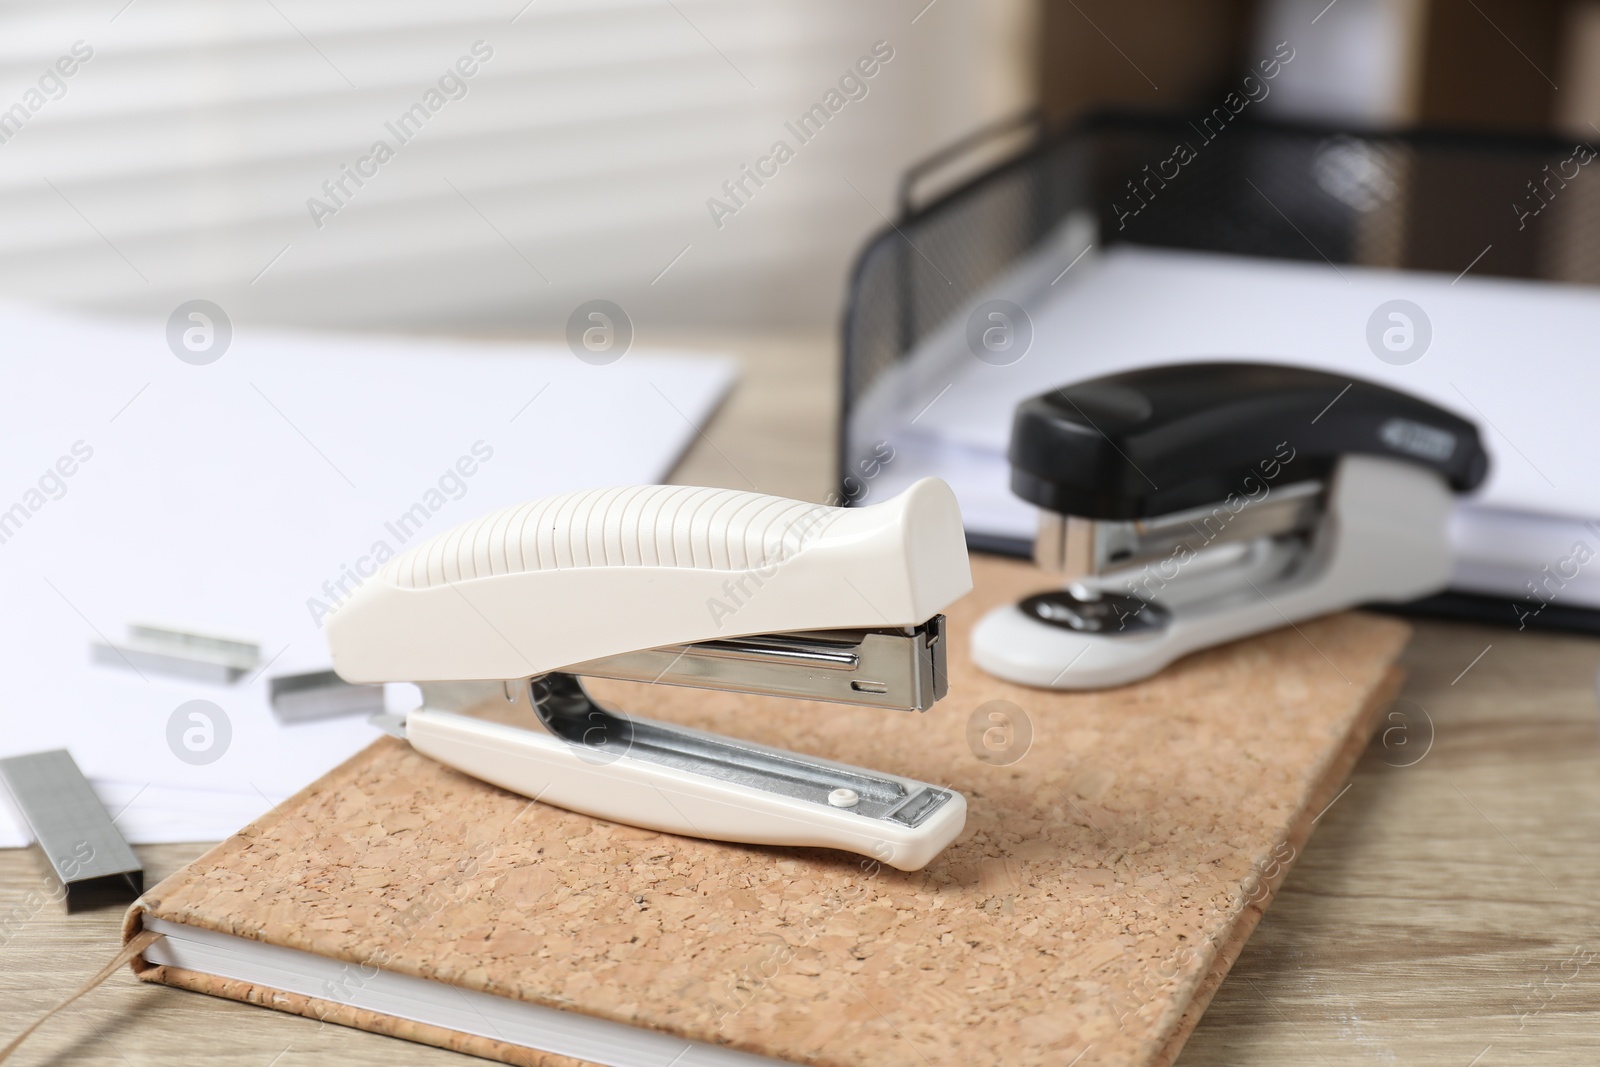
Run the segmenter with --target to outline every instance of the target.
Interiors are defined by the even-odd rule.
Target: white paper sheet
[[[564,347],[237,331],[225,356],[206,367],[180,362],[167,347],[163,323],[89,322],[48,313],[0,310],[6,388],[0,392],[0,602],[6,607],[0,663],[6,681],[0,756],[66,746],[135,843],[223,837],[373,740],[374,729],[358,718],[280,727],[267,708],[267,676],[328,667],[320,617],[382,551],[397,552],[485,511],[574,488],[661,481],[734,380],[731,359],[633,351],[607,367],[584,364]],[[91,641],[123,638],[127,623],[148,620],[256,639],[270,664],[234,686],[202,684],[88,662]],[[167,733],[177,707],[198,698],[221,707],[232,733],[221,757],[202,765],[181,760]],[[0,846],[26,843],[9,803],[0,802]]]
[[[1591,287],[1290,262],[1129,246],[1091,252],[1061,275],[1092,233],[1047,249],[1038,265],[1021,264],[997,291],[1024,306],[1033,322],[1034,340],[1028,354],[1009,366],[986,365],[966,351],[960,323],[927,341],[903,371],[874,389],[863,420],[853,424],[857,440],[887,438],[898,453],[871,490],[879,499],[930,473],[945,477],[955,487],[969,531],[1031,539],[1037,511],[1010,493],[1004,454],[1016,403],[1060,385],[1142,365],[1217,360],[1288,362],[1356,376],[1421,396],[1477,424],[1492,461],[1486,484],[1459,504],[1452,528],[1457,588],[1524,597],[1528,580],[1545,581],[1541,568],[1572,560],[1574,544],[1582,541],[1595,558],[1559,589],[1554,602],[1600,607],[1600,529],[1585,524],[1600,517],[1600,479],[1594,476],[1595,398],[1600,396],[1600,361],[1586,355],[1600,323],[1600,292]],[[1379,306],[1399,298],[1422,307],[1433,335],[1425,354],[1407,365],[1384,363],[1367,344],[1368,320]]]

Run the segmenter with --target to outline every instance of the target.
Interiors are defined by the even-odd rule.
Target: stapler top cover
[[[837,508],[741,491],[681,486],[636,486],[571,492],[492,512],[391,561],[333,614],[327,628],[335,669],[352,682],[512,679],[533,676],[582,662],[651,647],[777,632],[856,627],[915,627],[971,589],[958,502],[944,482],[926,478],[892,500],[864,508]]]
[[[1488,458],[1473,424],[1421,399],[1367,381],[1296,367],[1253,363],[1205,362],[1145,368],[1109,375],[1045,393],[1022,402],[1015,416],[1009,454],[1013,493],[1047,510],[1086,518],[1124,520],[1152,517],[1211,503],[1237,491],[1283,441],[1294,451],[1290,479],[1326,477],[1341,454],[1363,453],[1410,461],[1435,469],[1458,493],[1477,487],[1487,472]]]

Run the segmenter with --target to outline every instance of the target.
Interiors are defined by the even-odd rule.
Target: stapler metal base
[[[422,683],[424,706],[403,716],[374,717],[376,724],[407,740],[417,751],[510,791],[603,819],[681,835],[754,844],[829,847],[866,855],[901,870],[919,870],[941,852],[965,826],[966,802],[960,793],[922,782],[672,724],[627,715],[594,701],[574,674],[555,672],[514,684]],[[481,705],[486,698],[522,705],[544,728],[510,726],[459,713],[458,708]]]

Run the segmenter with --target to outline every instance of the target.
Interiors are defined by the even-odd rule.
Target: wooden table
[[[1600,743],[1595,699],[1600,640],[1423,621],[1404,662],[1410,674],[1401,701],[1343,793],[1321,817],[1313,838],[1179,1060],[1181,1067],[1305,1064],[1391,1064],[1492,1067],[1510,1063],[1592,1064],[1600,1061]],[[451,1053],[136,981],[124,972],[52,1021],[12,1062],[21,1065],[235,1064],[268,1067],[337,1062],[348,1067],[482,1062]],[[837,364],[832,337],[722,338],[746,366],[742,385],[682,460],[674,479],[820,500],[830,488]],[[67,917],[37,903],[47,886],[30,851],[0,851],[0,1041],[75,987],[117,950],[120,909]],[[204,844],[138,848],[152,884],[204,850]],[[718,341],[666,338],[702,348]]]

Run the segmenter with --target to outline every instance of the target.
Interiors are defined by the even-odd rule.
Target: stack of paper
[[[280,726],[267,707],[268,677],[329,666],[321,627],[326,614],[385,558],[482,512],[572,488],[661,481],[734,379],[730,359],[634,352],[603,367],[580,360],[564,347],[302,335],[236,328],[222,358],[197,366],[175,356],[163,322],[107,323],[14,309],[0,312],[8,349],[0,415],[8,446],[0,456],[0,597],[8,616],[0,649],[8,708],[0,756],[66,746],[133,842],[216,839],[227,835],[373,740],[374,729],[358,718]],[[208,684],[89,661],[93,642],[123,640],[128,624],[147,621],[258,641],[262,665],[234,685]],[[27,842],[8,804],[0,801],[0,846]]]
[[[1025,309],[1034,335],[1026,354],[1012,362],[978,360],[967,345],[965,315],[960,315],[875,385],[850,419],[851,449],[866,456],[875,440],[889,440],[896,453],[871,488],[876,500],[929,473],[945,477],[956,488],[969,532],[1031,541],[1036,520],[1034,508],[1011,494],[1005,451],[1017,402],[1058,386],[1126,369],[1170,362],[1233,360],[1293,363],[1374,381],[1427,399],[1476,423],[1493,460],[1487,483],[1459,504],[1452,525],[1456,589],[1585,607],[1600,607],[1600,482],[1594,475],[1594,398],[1600,395],[1600,363],[1583,354],[1600,325],[1600,292],[1588,287],[1292,262],[1121,245],[1104,253],[1092,248],[1062,273],[1096,238],[1076,219],[1053,244],[978,299],[1008,298]],[[1392,351],[1383,343],[1382,331],[1402,326],[1382,309],[1399,299],[1412,303],[1410,350]],[[1380,326],[1377,344],[1368,343],[1375,317]],[[1508,599],[1507,622],[1517,622]]]

